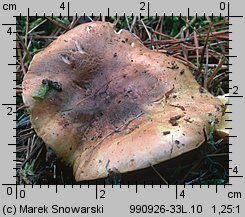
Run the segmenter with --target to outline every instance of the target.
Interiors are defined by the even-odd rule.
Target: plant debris
[[[54,89],[60,92],[62,91],[62,84],[60,82],[54,81],[48,79],[44,79],[43,81],[42,79],[42,83],[46,85],[47,84],[48,85],[50,89]]]
[[[165,96],[167,100],[173,92],[175,87],[173,83],[173,88],[166,92],[165,95]]]
[[[48,93],[49,89],[49,85],[47,84],[46,84],[42,86],[37,94],[33,96],[32,97],[37,100],[43,100],[47,93]]]
[[[177,126],[178,124],[177,120],[178,120],[183,116],[179,115],[175,115],[177,116],[172,117],[169,119],[169,123],[173,124],[171,125],[173,126]]]
[[[56,90],[60,92],[62,91],[62,84],[58,82],[47,79],[43,79],[42,82],[43,86],[42,86],[37,94],[33,96],[33,98],[39,100],[43,100],[48,92],[48,91],[52,89]]]
[[[164,136],[170,134],[172,132],[168,131],[163,131],[163,134]]]

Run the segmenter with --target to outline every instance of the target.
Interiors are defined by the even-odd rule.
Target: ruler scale
[[[208,0],[201,2],[189,0],[178,3],[174,1],[166,3],[159,1],[126,1],[119,2],[108,0],[102,2],[98,1],[85,2],[61,1],[52,2],[44,0],[39,2],[25,0],[20,2],[14,1],[4,1],[0,3],[1,17],[1,64],[2,68],[1,91],[1,113],[2,144],[1,159],[1,215],[36,216],[44,215],[49,216],[61,215],[68,216],[79,216],[84,215],[91,216],[95,214],[106,216],[117,215],[121,216],[136,215],[157,215],[178,216],[182,215],[195,216],[245,216],[244,206],[244,156],[245,149],[243,142],[244,99],[243,70],[243,36],[245,31],[244,24],[244,14],[242,3],[227,1],[212,1]],[[17,44],[21,45],[21,40],[17,38],[19,27],[18,20],[25,16],[27,20],[31,18],[47,17],[47,20],[52,20],[56,17],[69,17],[73,16],[77,19],[80,16],[87,20],[98,16],[100,20],[108,20],[110,16],[128,18],[137,16],[140,20],[146,17],[179,17],[180,21],[185,15],[188,19],[192,16],[199,17],[209,15],[212,20],[216,17],[225,17],[229,22],[229,46],[228,63],[223,65],[228,66],[229,84],[229,106],[231,106],[230,119],[226,121],[231,123],[230,130],[229,140],[226,144],[229,148],[228,156],[229,172],[227,176],[230,182],[221,184],[217,183],[206,184],[189,182],[164,183],[162,179],[149,181],[135,180],[122,183],[91,181],[76,183],[72,180],[68,183],[60,184],[56,176],[51,184],[48,180],[36,184],[30,183],[19,184],[18,179],[18,161],[16,157],[18,136],[16,132],[18,119],[16,117],[18,102],[16,92],[16,82],[19,82],[17,69],[20,65],[17,60],[19,55]],[[54,165],[52,170],[60,170],[58,166]],[[153,174],[159,172],[155,170]]]

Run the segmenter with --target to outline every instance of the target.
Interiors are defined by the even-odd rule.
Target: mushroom
[[[73,168],[76,181],[99,179],[107,176],[112,171],[123,173],[140,169],[171,159],[200,146],[205,140],[210,131],[210,120],[215,119],[217,124],[223,116],[222,102],[205,90],[197,83],[189,69],[175,58],[150,50],[144,46],[137,37],[125,30],[115,32],[112,24],[105,22],[94,22],[81,25],[62,35],[41,52],[34,56],[23,82],[23,98],[26,105],[29,109],[33,126],[38,136],[42,138],[46,144],[54,150],[57,155]],[[48,89],[47,93],[41,98],[35,97],[45,84]]]
[[[228,94],[224,94],[226,95],[218,96],[218,97],[221,101],[223,104],[223,115],[221,119],[219,124],[216,127],[215,131],[218,137],[228,140],[229,136],[229,121],[226,121],[230,119],[229,117],[230,109],[228,97]]]

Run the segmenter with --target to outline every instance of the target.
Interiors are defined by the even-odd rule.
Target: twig
[[[223,59],[220,60],[217,67],[215,69],[209,79],[207,83],[207,87],[209,88],[211,84],[211,83],[216,75],[218,73],[225,61],[224,57]]]
[[[178,41],[179,41],[179,40],[172,37],[161,32],[154,30],[151,31],[156,34],[161,36],[162,37],[169,38],[167,39],[172,39]]]
[[[38,153],[39,149],[43,146],[41,145],[43,144],[39,143],[38,144],[35,148],[30,154],[28,158],[22,163],[21,168],[23,169],[26,163],[33,157],[34,157],[34,155]]]
[[[215,154],[209,154],[205,156],[207,157],[217,157],[226,156],[230,154],[228,153],[219,153]]]
[[[71,29],[67,26],[63,24],[62,23],[48,17],[46,17],[48,20],[61,28],[67,31]]]
[[[183,54],[185,59],[188,60],[188,52],[186,48],[182,45],[182,44],[181,42],[182,51],[183,49]],[[182,32],[181,35],[181,40],[184,41],[184,32]]]
[[[199,64],[197,77],[200,75],[203,64],[204,55],[205,53],[208,42],[209,35],[211,28],[211,26],[209,26],[208,33],[207,33],[205,42],[201,53],[200,64]]]
[[[199,48],[198,50],[199,45],[197,35],[197,34],[194,30],[194,41],[196,49],[195,48],[196,52],[196,64],[199,65]]]
[[[204,67],[204,75],[203,73],[204,77],[203,82],[203,86],[206,90],[207,88],[207,84],[208,72],[209,58],[208,52],[208,48],[206,46],[206,63]]]
[[[129,32],[131,28],[129,24],[128,17],[129,16],[126,16],[126,20],[128,28]]]
[[[70,25],[70,29],[74,28],[74,27],[78,22],[81,18],[81,16],[78,16],[76,20],[72,23]]]
[[[191,25],[196,21],[196,17],[194,15],[194,17],[189,23],[187,20],[186,24],[187,25],[183,27],[180,31],[174,38],[178,38],[184,31],[188,30]]]
[[[195,70],[198,70],[198,67],[194,65],[194,64],[189,61],[185,59],[181,56],[175,56],[177,57],[179,61],[188,66]]]
[[[217,26],[222,26],[222,30],[224,27],[223,26],[224,24],[228,24],[230,22],[227,20],[222,21],[213,23],[212,22],[212,26],[215,28]],[[204,26],[200,28],[199,27],[199,32],[200,32],[207,29],[208,27],[209,29],[209,24]]]
[[[53,39],[54,40],[58,38],[58,36],[49,36],[35,35],[30,35],[32,36],[28,36],[28,38],[39,39],[43,39],[44,40],[49,39]]]
[[[17,51],[19,58],[20,63],[23,73],[26,74],[26,71],[23,59],[22,54],[20,49],[20,45],[18,41],[16,41]]]
[[[212,84],[212,86],[214,86],[225,80],[229,78],[229,74],[226,74],[217,81]]]
[[[114,20],[113,24],[114,28],[115,28],[120,19],[120,16],[118,16],[117,19]]]
[[[131,33],[135,25],[137,19],[137,15],[136,17],[135,15],[131,25],[130,30]]]
[[[29,27],[29,19],[26,19],[26,27],[25,31],[26,29],[25,34],[25,38],[24,43],[26,47],[27,45],[27,38]]]
[[[47,21],[47,19],[44,19],[44,20],[30,30],[28,31],[28,35],[33,32],[36,28],[40,27],[41,25]]]
[[[151,167],[154,171],[161,179],[167,186],[168,184],[168,183],[164,177],[159,173],[151,163],[149,163]]]
[[[17,38],[20,40],[20,43],[27,56],[30,62],[32,59],[32,57],[30,53],[22,39],[18,33],[16,33]]]
[[[157,29],[158,29],[160,24],[162,21],[163,17],[161,16],[160,16],[157,24],[155,28],[155,31],[157,31]],[[161,31],[160,30],[160,32],[161,32]]]
[[[151,42],[152,38],[151,35],[148,30],[142,18],[141,21],[141,22],[144,27],[147,34]]]

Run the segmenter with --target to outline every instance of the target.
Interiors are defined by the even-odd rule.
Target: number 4
[[[180,197],[185,198],[185,193],[183,189],[180,194]]]
[[[65,3],[63,1],[60,6],[60,7],[63,11],[65,8]]]
[[[238,167],[236,165],[233,169],[233,173],[238,174]]]
[[[12,30],[10,26],[7,31],[7,33],[11,35],[12,34]]]

